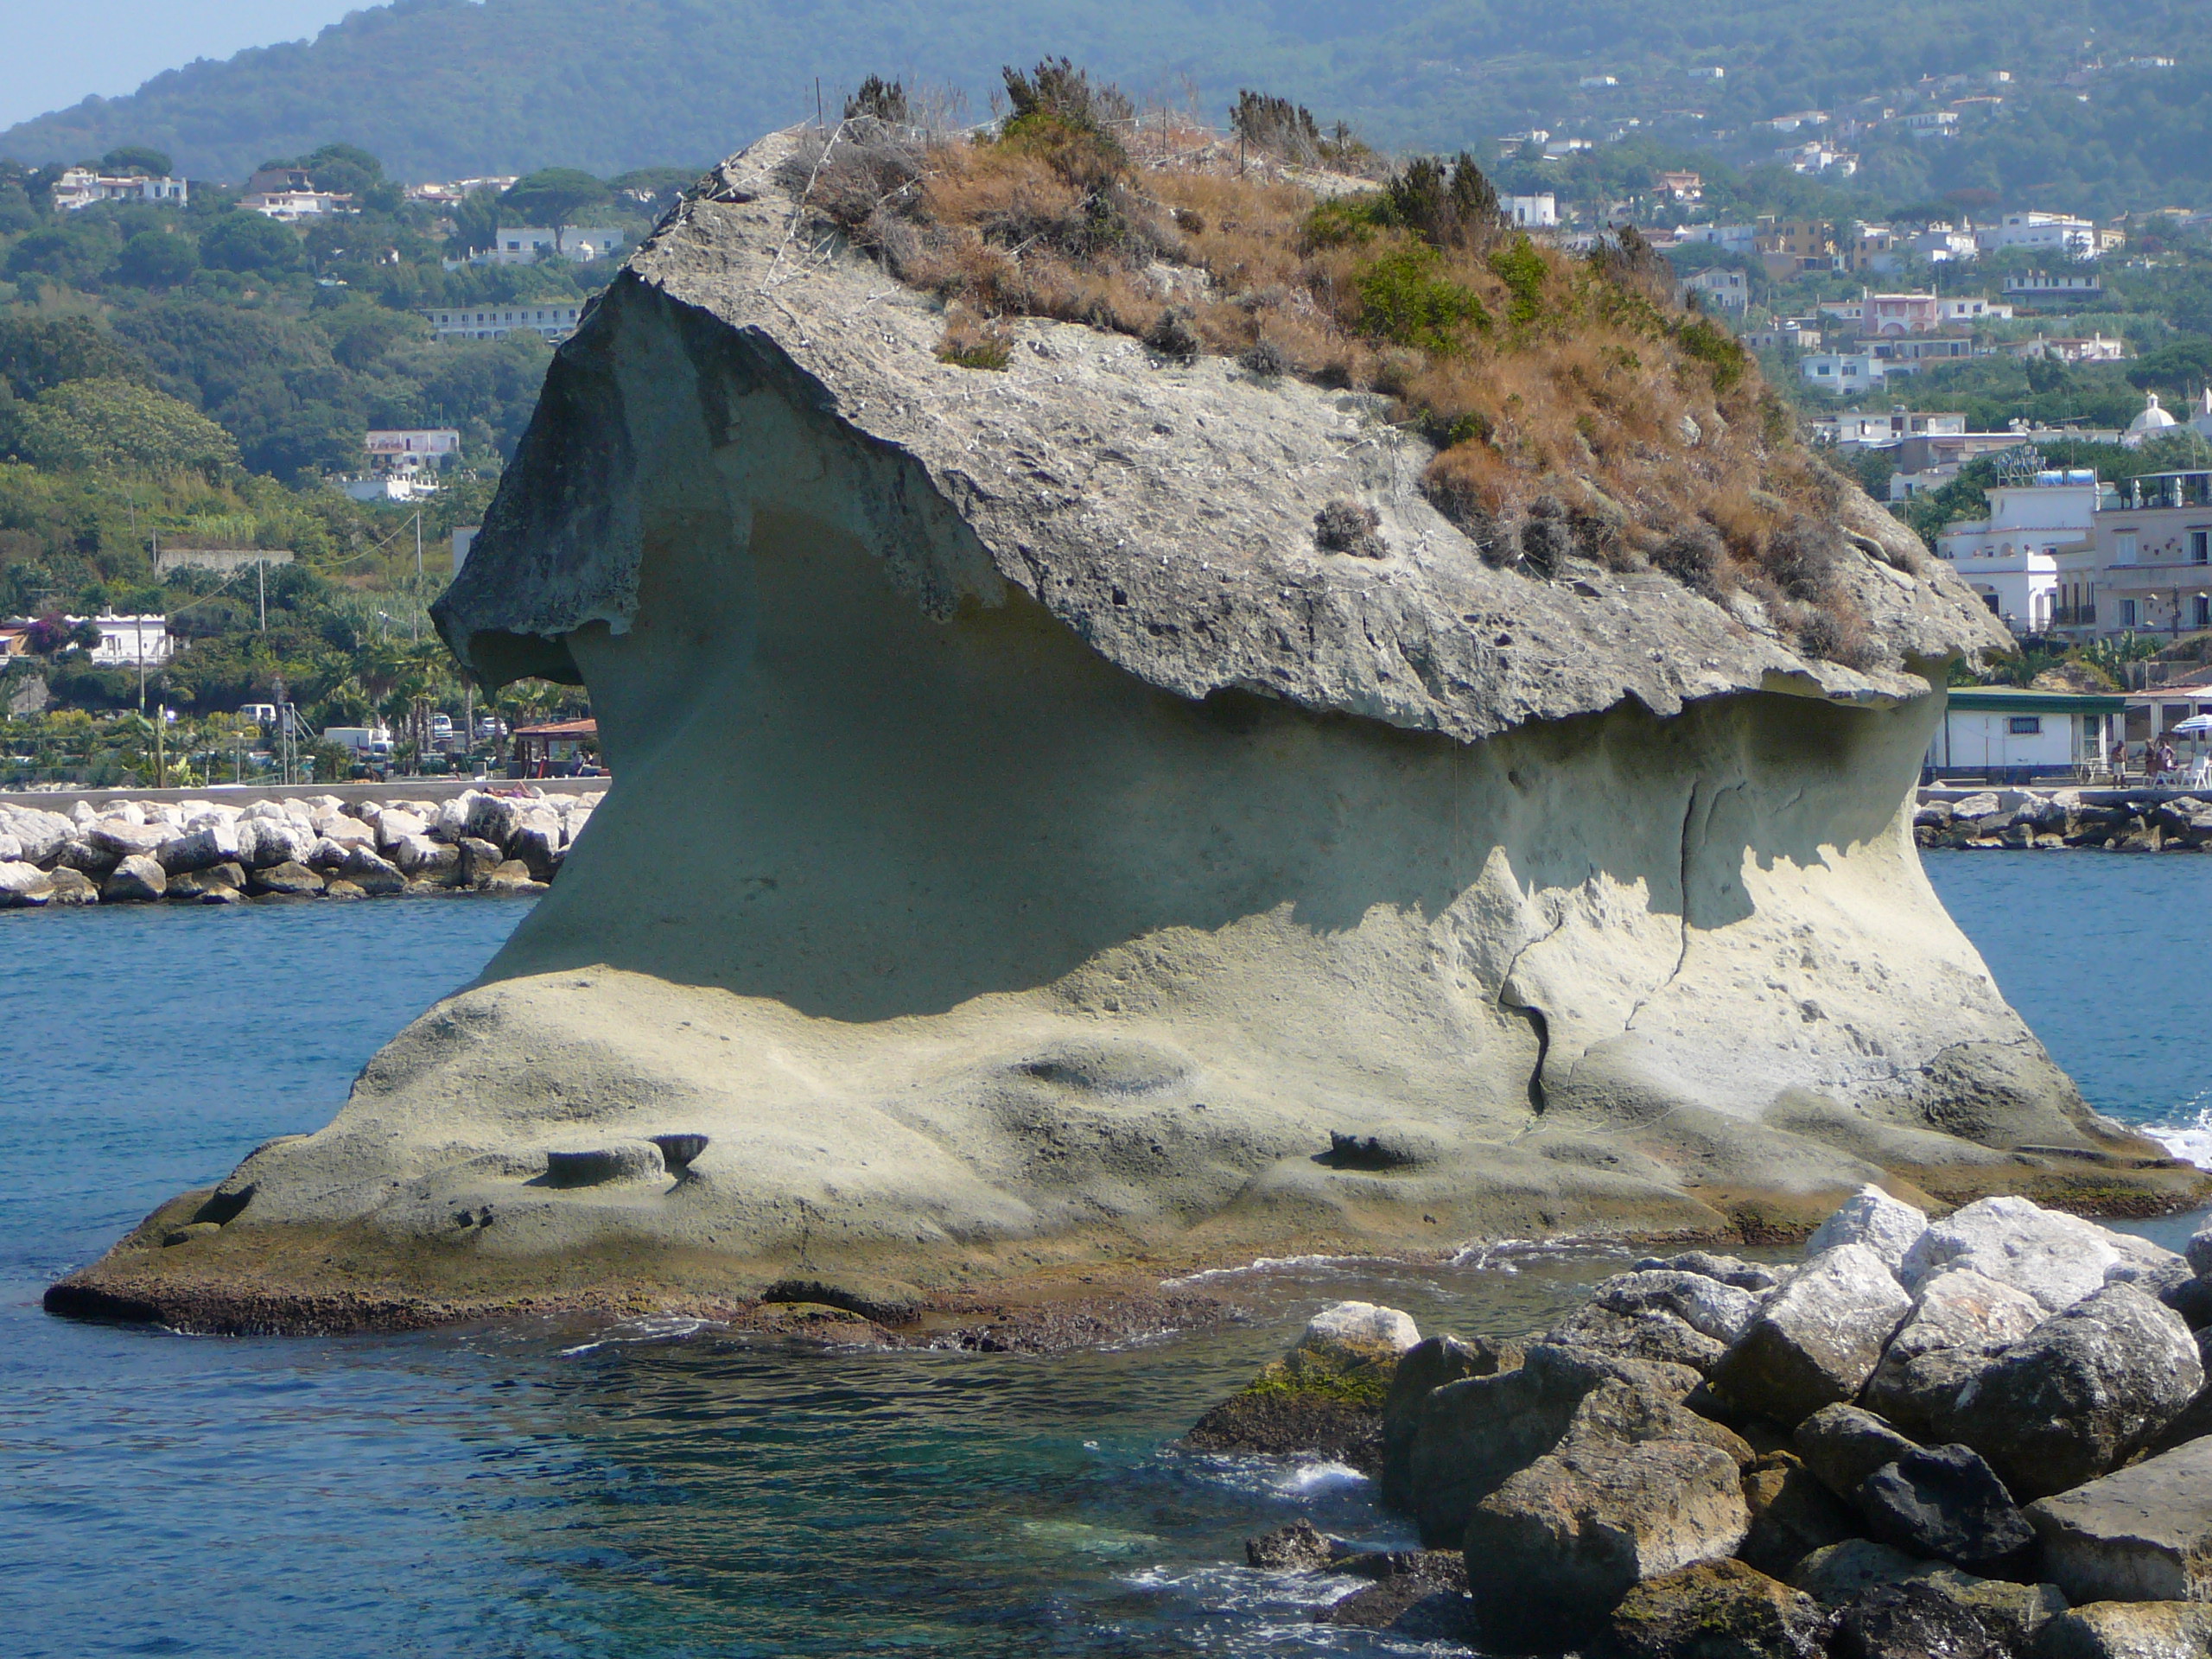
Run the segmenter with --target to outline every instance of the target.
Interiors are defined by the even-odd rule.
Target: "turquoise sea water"
[[[1178,1456],[1165,1443],[1274,1352],[1317,1302],[1362,1293],[1469,1331],[1533,1330],[1619,1257],[1573,1249],[1446,1270],[1300,1268],[1227,1281],[1253,1316],[1229,1330],[1059,1357],[823,1351],[679,1327],[501,1328],[386,1338],[222,1340],[61,1322],[38,1312],[38,1293],[175,1191],[219,1176],[261,1139],[326,1122],[361,1063],[410,1017],[477,970],[522,913],[511,902],[424,902],[0,914],[0,1656],[195,1654],[315,1659],[402,1656],[1228,1655],[1415,1652],[1408,1644],[1310,1624],[1313,1587],[1241,1567],[1243,1536],[1298,1516],[1376,1544],[1405,1542],[1344,1471]],[[2139,1122],[2193,1124],[2205,1084],[2190,1052],[2185,964],[2204,944],[2212,860],[1942,854],[1929,872],[2012,998],[2099,1105]],[[2137,1018],[2108,1017],[2124,982]]]

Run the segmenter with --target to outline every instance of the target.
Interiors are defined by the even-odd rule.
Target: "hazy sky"
[[[245,48],[310,36],[352,10],[365,9],[359,0],[0,0],[0,128],[96,94],[108,98],[132,92],[151,76],[200,57],[226,58]]]

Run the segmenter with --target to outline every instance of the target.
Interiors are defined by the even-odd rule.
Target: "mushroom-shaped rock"
[[[259,1196],[211,1270],[263,1312],[361,1287],[460,1313],[542,1270],[619,1301],[649,1268],[657,1296],[865,1268],[932,1288],[1103,1265],[1152,1275],[1313,1249],[1387,1251],[1592,1227],[1716,1235],[1748,1211],[1811,1220],[1884,1173],[1965,1194],[2021,1178],[2012,1147],[2066,1147],[2065,1178],[2175,1200],[2200,1179],[2093,1115],[2004,1000],[1917,868],[1909,820],[1947,661],[2011,645],[2001,624],[1897,522],[1808,456],[1777,455],[1821,499],[1802,527],[1839,607],[1801,626],[1754,602],[1719,603],[1656,556],[1711,541],[1704,521],[1641,527],[1576,479],[1529,526],[1545,556],[1492,563],[1480,525],[1421,482],[1437,452],[1380,394],[1160,350],[1087,323],[1006,317],[1000,369],[941,358],[945,308],[830,225],[808,186],[823,135],[791,131],[733,156],[645,242],[562,346],[467,562],[432,609],[442,638],[485,683],[535,675],[587,686],[614,784],[578,839],[557,815],[513,870],[499,873],[538,804],[484,791],[436,832],[466,845],[455,880],[527,893],[561,871],[480,977],[394,1039],[325,1132],[257,1159]],[[520,1188],[557,1135],[651,1132],[652,1103],[675,1102],[715,1147],[666,1196]],[[535,1206],[489,1255],[416,1248],[489,1198]],[[248,860],[335,869],[372,835],[320,802],[325,851]],[[1369,557],[1319,544],[1315,516],[1339,499],[1376,515]],[[75,1281],[166,1308],[140,1254],[122,1253]],[[344,1253],[283,1251],[273,1230],[359,1224]],[[1700,463],[1725,447],[1700,406]]]

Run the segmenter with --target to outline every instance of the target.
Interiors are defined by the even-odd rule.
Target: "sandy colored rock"
[[[1637,1585],[1683,1568],[1726,1558],[1742,1542],[1751,1522],[1739,1483],[1738,1462],[1703,1434],[1692,1439],[1681,1432],[1697,1421],[1679,1407],[1609,1382],[1585,1397],[1567,1434],[1554,1449],[1503,1482],[1476,1504],[1464,1535],[1469,1589],[1485,1635],[1503,1645],[1541,1649],[1570,1645],[1601,1628],[1606,1614]]]
[[[2043,1538],[2045,1571],[2074,1601],[2212,1601],[2212,1438],[2192,1442],[2032,1504],[2028,1516]]]
[[[1564,569],[1555,582],[1491,568],[1416,486],[1431,450],[1376,397],[1254,376],[1220,357],[1171,364],[1135,341],[1071,324],[1015,321],[1003,374],[940,362],[941,312],[836,244],[797,240],[782,134],[735,158],[643,249],[556,356],[534,421],[435,619],[463,661],[494,683],[531,673],[587,684],[616,783],[493,963],[394,1040],[327,1129],[254,1160],[255,1203],[226,1232],[226,1272],[321,1227],[358,1230],[346,1280],[447,1304],[519,1256],[607,1275],[667,1271],[721,1295],[760,1289],[808,1261],[944,1287],[1141,1260],[1158,1274],[1303,1251],[1440,1251],[1478,1237],[1808,1227],[1879,1179],[1959,1198],[2020,1182],[2177,1203],[2201,1182],[2094,1116],[2005,1001],[1920,872],[1908,824],[1945,658],[2010,645],[1963,582],[1853,489],[1838,494],[1843,590],[1869,630],[1864,671],[1819,658],[1656,572]],[[531,1186],[545,1146],[580,1126],[610,1138],[697,1128],[715,1142],[682,1181],[655,1195]],[[1316,547],[1314,514],[1339,497],[1376,511],[1386,557],[1350,557]],[[460,827],[505,854],[530,809],[480,793]],[[89,1270],[79,1288],[167,1271],[137,1254]],[[515,1224],[460,1232],[449,1217],[489,1203]],[[2024,1166],[2021,1144],[2079,1154]]]
[[[1743,1477],[1742,1486],[1751,1523],[1738,1554],[1744,1561],[1777,1578],[1787,1579],[1811,1553],[1858,1536],[1862,1526],[1856,1516],[1791,1452],[1777,1451],[1762,1458]]]
[[[2212,1659],[2212,1607],[2199,1602],[2101,1602],[2075,1608],[2051,1619],[2040,1634],[2033,1650],[2033,1659]]]
[[[1409,1459],[1409,1507],[1429,1548],[1459,1543],[1478,1502],[1560,1443],[1590,1392],[1614,1382],[1647,1395],[1680,1399],[1700,1380],[1694,1370],[1540,1343],[1530,1348],[1520,1367],[1447,1383],[1429,1391],[1418,1410]]]
[[[123,858],[101,885],[101,897],[104,902],[141,902],[160,899],[167,892],[168,878],[159,861],[149,854],[135,854]]]

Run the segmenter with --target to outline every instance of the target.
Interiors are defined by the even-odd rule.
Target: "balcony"
[[[2056,627],[2093,626],[2097,619],[2096,607],[2093,604],[2076,607],[2056,606],[2052,608],[2050,616],[2050,626]]]

